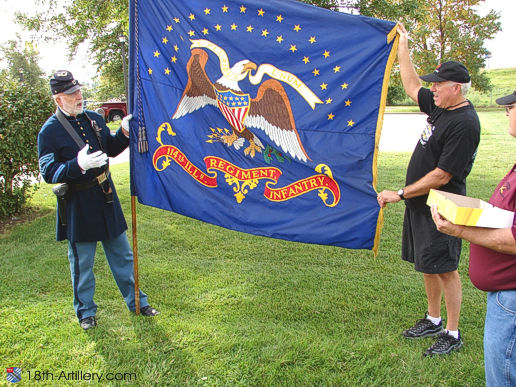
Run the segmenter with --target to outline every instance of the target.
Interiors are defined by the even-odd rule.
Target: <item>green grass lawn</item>
[[[484,107],[496,105],[495,101],[498,97],[510,94],[515,90],[516,85],[515,81],[516,77],[516,68],[506,68],[504,69],[495,69],[485,70],[487,73],[492,85],[492,90],[486,93],[481,93],[472,88],[471,92],[467,96],[475,106],[482,106]]]
[[[49,185],[43,184],[31,203],[48,211],[47,215],[13,229],[0,239],[2,278],[0,285],[0,356],[2,367],[22,367],[22,385],[89,385],[87,381],[64,380],[65,374],[80,371],[121,378],[125,372],[126,382],[102,380],[101,385],[163,386],[168,385],[201,385],[304,386],[308,385],[369,386],[482,386],[484,382],[482,339],[485,308],[485,294],[473,287],[468,277],[468,244],[464,244],[460,268],[463,284],[463,304],[460,325],[465,345],[459,352],[443,358],[422,358],[422,352],[433,342],[429,339],[411,341],[401,338],[401,331],[423,316],[426,306],[422,276],[400,260],[403,203],[387,207],[379,254],[376,258],[368,251],[296,243],[254,236],[227,230],[165,211],[138,205],[139,262],[141,287],[149,296],[150,303],[163,313],[155,319],[138,317],[128,312],[114,282],[100,246],[95,264],[99,327],[85,332],[79,327],[73,312],[66,243],[55,243],[54,197]],[[507,119],[502,112],[482,112],[481,117],[483,132],[477,160],[469,179],[469,195],[487,200],[495,186],[513,164],[514,144],[507,132]],[[379,155],[379,190],[401,188],[410,154],[384,152]],[[114,165],[112,169],[124,210],[130,224],[129,167],[125,164]],[[8,384],[3,373],[0,383]]]

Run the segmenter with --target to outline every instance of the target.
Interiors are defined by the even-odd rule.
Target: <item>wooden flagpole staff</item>
[[[133,251],[134,277],[135,297],[135,309],[136,315],[140,315],[140,301],[139,288],[138,265],[138,258],[137,235],[136,210],[136,197],[133,195],[131,195],[131,201],[132,223],[132,229]]]
[[[138,23],[138,0],[133,0],[129,2],[130,15],[129,26],[129,43],[134,39],[134,44],[129,44],[129,78],[126,82],[126,88],[127,102],[132,113],[137,109],[138,125],[138,131],[137,140],[131,135],[131,141],[137,141],[137,151],[142,154],[149,151],[142,103],[141,88],[141,81],[139,67],[139,56],[135,51],[139,47],[138,36],[139,38]],[[136,198],[132,184],[132,172],[131,175],[131,200],[132,222],[133,249],[134,267],[135,295],[135,309],[136,315],[140,315],[140,297],[139,288],[138,265],[137,225],[136,220]],[[136,107],[131,92],[137,90],[136,100]],[[136,63],[131,59],[135,58]],[[125,58],[124,60],[124,70],[125,68]]]
[[[133,265],[134,281],[135,303],[135,311],[136,315],[140,315],[140,299],[139,284],[138,261],[137,227],[136,214],[136,196],[134,196],[131,187],[131,209],[132,221]],[[126,40],[125,36],[121,36],[120,39],[122,55],[122,60],[126,101],[126,111],[132,113],[134,107],[131,98],[131,91],[133,84],[132,80],[133,68],[131,62],[131,48],[129,48],[127,58],[125,48]],[[132,33],[132,23],[130,22],[129,38],[131,39]],[[133,7],[133,2],[129,1],[129,8]],[[129,59],[129,66],[126,65],[126,60]],[[127,73],[129,68],[129,78]],[[131,87],[128,86],[130,82]],[[134,142],[134,136],[132,140]]]

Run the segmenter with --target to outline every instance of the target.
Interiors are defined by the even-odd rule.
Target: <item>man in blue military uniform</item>
[[[68,239],[68,255],[73,287],[74,307],[81,327],[86,330],[96,325],[96,314],[97,306],[93,300],[95,285],[93,267],[97,241],[101,242],[111,271],[130,311],[135,311],[135,290],[133,270],[133,255],[126,235],[127,225],[109,171],[108,157],[114,157],[121,153],[129,144],[129,125],[130,115],[124,118],[121,128],[114,134],[110,132],[101,116],[92,111],[84,111],[80,84],[68,70],[56,71],[50,81],[50,88],[57,107],[56,113],[49,118],[42,127],[38,136],[39,165],[42,176],[47,183],[67,183],[55,187],[54,191],[58,197],[57,241]],[[140,291],[141,313],[146,316],[154,316],[160,313],[149,305],[146,294]]]

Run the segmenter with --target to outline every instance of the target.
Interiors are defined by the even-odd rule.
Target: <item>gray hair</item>
[[[471,81],[470,81],[466,83],[460,83],[461,87],[461,94],[465,97],[467,94],[471,86]]]

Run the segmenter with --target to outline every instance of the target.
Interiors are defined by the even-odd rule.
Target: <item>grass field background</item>
[[[126,372],[126,381],[101,381],[103,385],[161,386],[170,385],[205,385],[302,386],[306,385],[373,386],[482,386],[484,382],[482,341],[486,295],[473,287],[468,277],[468,243],[464,244],[460,267],[463,284],[463,304],[460,325],[465,345],[459,352],[443,358],[422,358],[422,352],[433,342],[429,339],[410,341],[402,338],[401,331],[423,316],[426,306],[422,276],[400,260],[403,203],[389,205],[384,214],[385,219],[378,257],[367,251],[296,243],[254,236],[228,230],[172,213],[141,205],[137,206],[141,287],[149,296],[150,303],[163,313],[155,319],[138,317],[128,312],[115,284],[100,246],[95,263],[99,327],[85,332],[78,325],[72,309],[72,294],[65,242],[55,242],[54,198],[49,186],[43,183],[31,203],[47,214],[29,223],[15,227],[0,238],[2,277],[0,284],[0,367],[22,367],[22,385],[88,385],[92,383],[57,377],[77,371],[122,377]],[[476,162],[468,181],[470,196],[488,199],[497,183],[514,163],[514,141],[507,133],[507,117],[500,111],[481,112],[482,137]],[[378,191],[402,187],[410,152],[383,152],[379,154]],[[111,167],[126,217],[130,224],[129,165],[125,163]],[[10,384],[1,375],[0,384]]]
[[[495,101],[498,97],[510,94],[515,90],[516,84],[516,68],[505,68],[503,69],[492,69],[484,70],[491,82],[492,87],[490,91],[482,93],[472,88],[469,90],[467,97],[476,107],[488,108],[497,106]],[[392,112],[405,111],[419,112],[419,110],[408,97],[398,105],[402,106],[393,106],[387,107],[387,112],[391,111]]]
[[[492,90],[486,93],[480,93],[474,89],[471,89],[471,93],[468,93],[468,98],[473,102],[475,106],[483,107],[495,105],[495,101],[498,97],[510,94],[515,90],[516,84],[515,82],[516,78],[516,68],[505,68],[503,69],[496,69],[486,70],[489,78],[492,84]]]

